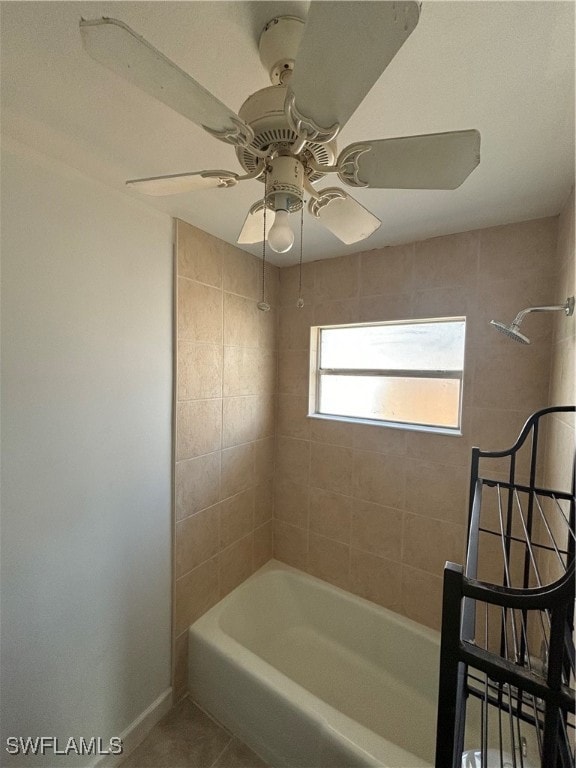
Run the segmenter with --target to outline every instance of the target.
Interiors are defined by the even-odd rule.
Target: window
[[[456,432],[460,430],[465,331],[465,317],[312,328],[312,406],[310,415],[329,416],[427,429],[445,432]]]

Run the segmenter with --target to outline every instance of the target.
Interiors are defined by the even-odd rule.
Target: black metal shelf
[[[465,567],[447,562],[444,574],[442,631],[437,731],[436,768],[575,768],[574,622],[575,530],[575,491],[574,462],[563,490],[551,490],[539,481],[544,466],[542,432],[555,416],[576,412],[576,406],[561,406],[538,411],[529,418],[514,446],[507,451],[472,451],[467,557]]]

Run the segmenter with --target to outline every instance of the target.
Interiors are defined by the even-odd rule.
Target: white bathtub
[[[418,624],[278,562],[272,560],[191,626],[189,634],[189,682],[192,698],[276,768],[348,768],[354,766],[379,766],[387,768],[431,768],[434,761],[439,634]]]

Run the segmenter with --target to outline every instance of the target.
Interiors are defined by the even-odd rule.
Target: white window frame
[[[405,320],[324,325],[311,327],[310,358],[309,408],[308,417],[313,418],[374,425],[378,426],[458,436],[462,436],[462,412],[465,366],[465,340],[463,355],[462,369],[454,370],[437,369],[433,370],[419,369],[402,370],[396,369],[321,369],[320,364],[321,342],[321,331],[331,329],[390,326],[448,322],[464,322],[464,334],[466,338],[466,316],[452,316],[438,318],[422,318]],[[326,375],[367,376],[425,378],[451,378],[460,380],[458,412],[458,425],[454,427],[377,419],[368,419],[360,417],[324,413],[319,411],[321,377]]]

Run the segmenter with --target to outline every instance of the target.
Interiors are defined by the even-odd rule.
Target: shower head
[[[530,340],[523,334],[519,330],[519,326],[526,315],[532,312],[557,311],[564,311],[566,316],[570,316],[574,314],[575,301],[575,297],[573,296],[568,298],[563,305],[532,307],[521,311],[510,325],[506,325],[499,321],[491,320],[490,323],[498,330],[510,338],[523,344],[531,344]]]
[[[514,323],[508,326],[499,321],[491,320],[490,322],[496,329],[510,338],[523,344],[531,344],[530,340],[518,330],[518,325]]]

